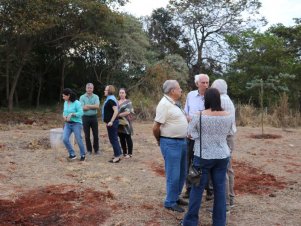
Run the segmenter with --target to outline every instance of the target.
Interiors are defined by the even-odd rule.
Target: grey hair
[[[199,79],[200,75],[201,74],[198,74],[194,76],[195,80],[195,84],[198,84]]]
[[[175,88],[178,83],[177,80],[166,80],[163,85],[163,93],[166,94],[170,93],[170,91],[174,88]]]
[[[214,88],[216,88],[219,92],[221,94],[227,94],[227,89],[228,87],[226,81],[222,79],[217,79],[212,83],[211,87]]]
[[[199,74],[195,75],[195,84],[197,85],[199,80],[202,78],[207,78],[209,81],[209,76],[206,74]]]

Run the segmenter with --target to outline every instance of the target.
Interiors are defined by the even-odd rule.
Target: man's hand
[[[186,117],[188,122],[190,122],[192,118],[191,116],[187,115]]]
[[[157,122],[154,122],[153,129],[153,134],[156,140],[157,140],[157,144],[160,145],[160,128],[161,124]]]
[[[84,111],[90,110],[90,107],[88,105],[84,105],[83,108]]]

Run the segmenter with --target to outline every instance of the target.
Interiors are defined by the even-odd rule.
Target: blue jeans
[[[70,137],[72,132],[74,133],[76,141],[79,147],[81,156],[85,156],[85,148],[83,143],[81,134],[82,128],[82,124],[80,123],[74,122],[76,123],[65,123],[63,133],[63,142],[65,146],[68,151],[70,156],[74,156],[76,155],[73,147],[70,142]]]
[[[115,120],[112,125],[112,126],[109,127],[109,126],[106,127],[107,129],[109,139],[111,144],[113,148],[114,154],[115,157],[119,157],[122,154],[121,151],[120,145],[118,139],[118,129],[119,121],[117,120]]]
[[[227,167],[230,158],[222,159],[213,159],[209,160],[205,159],[201,159],[200,157],[194,156],[193,165],[197,168],[201,168],[202,174],[200,184],[199,186],[192,186],[190,194],[188,211],[185,216],[183,222],[183,226],[197,226],[199,217],[199,210],[201,206],[202,197],[204,189],[208,180],[208,175],[209,171],[211,172],[214,194],[214,200],[212,220],[213,220],[213,226],[226,226],[226,203],[225,186],[225,182]]]
[[[164,204],[165,207],[170,207],[175,206],[178,200],[183,188],[185,182],[186,176],[186,158],[187,146],[186,139],[172,139],[160,137],[160,147],[165,163],[166,188],[166,198]]]

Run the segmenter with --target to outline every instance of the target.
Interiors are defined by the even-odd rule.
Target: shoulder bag
[[[191,164],[188,171],[187,179],[192,185],[197,186],[200,184],[200,181],[202,173],[201,169],[198,170],[193,164]],[[200,158],[202,155],[202,145],[201,132],[202,128],[201,125],[202,112],[200,115],[200,132],[199,136],[200,140]]]

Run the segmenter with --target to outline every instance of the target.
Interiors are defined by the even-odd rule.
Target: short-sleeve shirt
[[[175,138],[185,138],[187,135],[187,131],[188,123],[186,118],[185,113],[181,108],[177,106],[173,100],[169,97],[165,95],[160,101],[156,109],[156,114],[155,121],[161,124],[160,129],[160,136]]]
[[[192,90],[194,91],[190,91],[187,96],[184,110],[186,114],[192,117],[194,115],[204,110],[204,96],[201,96],[198,91],[199,90]]]
[[[104,114],[103,121],[107,123],[109,123],[112,118],[112,117],[114,113],[113,106],[117,106],[117,103],[114,101],[110,99],[110,100],[107,101],[104,107]]]
[[[98,95],[97,95],[93,93],[90,97],[89,95],[85,93],[86,94],[81,95],[80,100],[80,101],[82,105],[82,106],[89,105],[99,105],[100,103]],[[89,109],[91,110],[84,111],[84,115],[86,116],[90,116],[97,115],[97,109]]]

